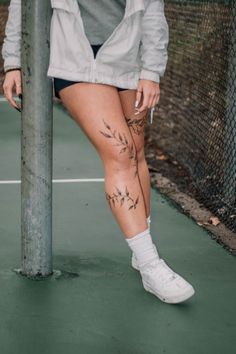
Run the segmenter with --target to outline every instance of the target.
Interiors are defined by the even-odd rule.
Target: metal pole
[[[225,136],[226,148],[226,152],[224,166],[224,196],[225,202],[229,205],[234,206],[236,194],[235,196],[236,189],[235,185],[236,179],[236,103],[235,99],[236,85],[236,7],[232,4],[232,11],[229,52],[228,67],[227,99],[226,102],[226,132]]]
[[[22,266],[20,273],[27,276],[38,277],[44,277],[52,274],[52,154],[52,129],[53,125],[52,112],[53,107],[52,96],[52,81],[46,76],[49,62],[50,38],[50,26],[51,10],[50,1],[46,0],[22,0],[22,42],[21,51],[22,73],[23,103],[21,133],[21,234],[22,240],[21,244],[22,258],[21,262]]]

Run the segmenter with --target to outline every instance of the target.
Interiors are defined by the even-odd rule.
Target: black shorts
[[[60,99],[59,92],[62,89],[66,87],[76,83],[82,82],[84,81],[72,81],[66,80],[59,78],[55,78],[54,76],[54,86],[55,96]],[[103,44],[98,44],[100,45],[91,45],[92,48],[94,53],[94,58],[96,58],[96,55],[99,49],[102,45]],[[128,89],[124,88],[117,87],[118,91],[126,90]]]

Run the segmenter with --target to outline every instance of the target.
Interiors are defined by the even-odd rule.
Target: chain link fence
[[[167,0],[165,4],[165,11],[170,30],[169,57],[164,79],[161,84],[160,110],[153,122],[153,128],[148,131],[157,146],[181,164],[188,172],[197,190],[201,202],[213,212],[231,231],[236,232],[236,101],[236,8],[235,1],[211,1],[207,0],[197,1],[190,0],[186,1],[182,0],[177,1]]]

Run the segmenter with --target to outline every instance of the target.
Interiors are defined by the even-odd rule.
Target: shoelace
[[[155,273],[157,276],[164,284],[175,279],[176,277],[176,273],[168,267],[168,266],[162,258],[161,260],[155,261],[152,266],[152,264],[149,265],[148,270],[148,271],[152,273],[156,272]],[[160,272],[158,270],[156,266],[158,266],[158,264],[162,264],[162,268]]]

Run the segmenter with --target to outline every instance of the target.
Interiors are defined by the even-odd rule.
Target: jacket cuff
[[[9,68],[4,72],[7,73],[11,71],[17,71],[15,70],[21,71],[21,68],[20,68],[12,67],[14,68]]]
[[[140,73],[139,79],[143,79],[150,80],[154,81],[158,83],[160,82],[160,75],[156,72],[144,69],[142,69]]]
[[[4,71],[5,73],[8,69],[15,68],[21,68],[21,64],[19,58],[15,57],[9,57],[4,60]]]

